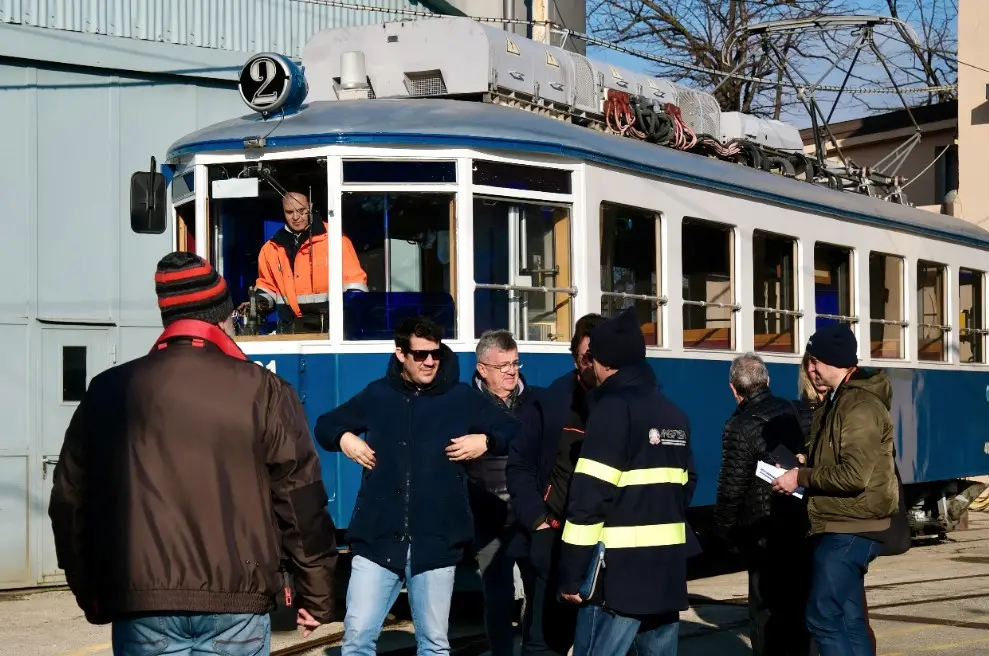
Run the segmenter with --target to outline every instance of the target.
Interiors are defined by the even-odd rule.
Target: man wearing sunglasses
[[[348,590],[342,656],[373,656],[385,618],[406,583],[419,654],[449,655],[448,623],[456,567],[473,538],[473,521],[468,497],[466,464],[487,453],[504,455],[520,423],[459,380],[459,363],[456,354],[441,342],[443,328],[424,316],[403,320],[395,331],[396,348],[385,377],[371,383],[353,398],[317,420],[314,436],[325,449],[340,451],[365,469],[347,536],[354,555]]]
[[[580,453],[588,411],[587,394],[596,385],[590,342],[590,331],[605,319],[599,314],[588,314],[577,321],[571,343],[571,353],[575,367],[544,389],[533,390],[533,401],[525,406],[520,416],[524,429],[510,447],[506,469],[506,475],[511,502],[521,528],[509,549],[509,554],[522,562],[526,589],[526,611],[523,620],[522,653],[528,655],[557,654],[566,655],[573,643],[577,608],[557,601],[555,573],[560,550],[563,521],[566,517],[568,489]]]

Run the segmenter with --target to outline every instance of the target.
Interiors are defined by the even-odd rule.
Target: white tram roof
[[[265,120],[257,113],[215,124],[190,134],[170,145],[168,159],[199,152],[244,151],[244,139],[266,135],[266,148],[298,148],[329,144],[416,146],[487,149],[561,156],[610,166],[674,182],[679,182],[887,228],[892,228],[989,250],[989,231],[956,218],[885,201],[852,192],[842,192],[782,176],[589,129],[542,116],[491,104],[444,99],[374,99],[310,103],[294,114]]]

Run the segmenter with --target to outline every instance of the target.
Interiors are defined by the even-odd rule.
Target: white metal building
[[[52,472],[69,418],[91,378],[105,368],[145,353],[161,329],[160,316],[152,299],[154,265],[171,245],[142,239],[131,230],[129,215],[129,178],[134,171],[149,169],[152,154],[163,161],[167,145],[183,134],[245,112],[236,89],[237,74],[250,53],[268,50],[298,57],[309,36],[321,29],[350,24],[379,23],[399,17],[386,11],[356,11],[305,0],[0,0],[0,184],[0,222],[6,251],[0,259],[0,497],[0,588],[17,588],[63,582],[56,560],[47,511]],[[460,13],[442,0],[360,0],[361,4],[401,10]]]

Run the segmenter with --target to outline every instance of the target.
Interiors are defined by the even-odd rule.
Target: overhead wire
[[[800,91],[808,86],[767,78],[762,78],[704,67],[649,53],[606,41],[585,33],[565,28],[550,21],[537,21],[518,19],[464,16],[478,22],[502,25],[547,26],[555,28],[566,36],[581,40],[587,44],[612,50],[664,65],[685,69],[697,73],[755,83],[774,88],[790,88]],[[339,0],[293,0],[298,3],[377,13],[424,18],[437,17],[434,13],[417,10],[391,8]],[[957,90],[957,83],[945,85],[901,88],[876,86],[870,87],[844,88],[844,92],[857,95],[872,94],[918,94],[925,95]],[[843,89],[841,85],[819,85],[814,87],[815,91],[839,92]]]

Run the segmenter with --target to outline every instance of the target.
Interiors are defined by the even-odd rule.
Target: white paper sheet
[[[777,478],[786,472],[784,469],[760,460],[757,464],[756,473],[757,477],[767,482],[771,483]],[[802,500],[803,496],[804,488],[799,487],[793,492],[792,496]]]

